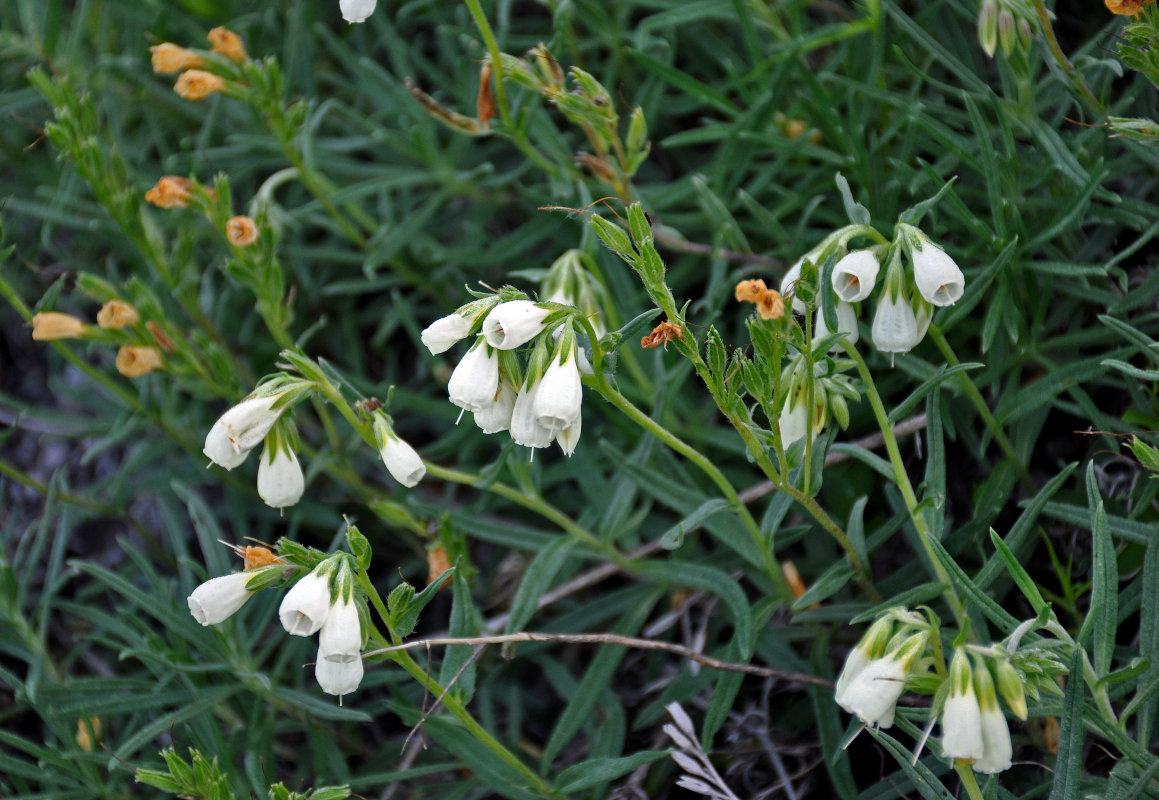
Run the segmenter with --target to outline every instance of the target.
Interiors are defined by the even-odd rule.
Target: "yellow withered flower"
[[[133,306],[121,300],[114,299],[106,302],[97,314],[97,324],[103,329],[110,329],[117,330],[136,324],[139,320],[139,314]]]
[[[154,186],[145,193],[145,201],[163,209],[184,208],[188,206],[192,188],[190,181],[184,177],[170,175],[161,177]]]
[[[86,331],[86,325],[77,317],[61,312],[38,312],[32,319],[32,338],[37,341],[78,338],[83,337]]]
[[[204,62],[197,53],[168,42],[150,47],[152,68],[155,74],[173,74],[202,66]]]
[[[224,80],[215,74],[199,69],[189,69],[181,74],[174,87],[175,92],[185,100],[198,101],[223,90],[225,86]]]
[[[118,372],[126,377],[133,378],[139,377],[155,370],[162,368],[163,364],[160,353],[156,348],[144,346],[122,346],[116,356],[115,365]]]
[[[212,46],[212,51],[221,55],[238,64],[243,63],[248,58],[243,44],[239,36],[225,27],[218,26],[209,31],[208,38]]]

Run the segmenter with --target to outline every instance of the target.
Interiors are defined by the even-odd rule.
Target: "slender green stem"
[[[1049,48],[1057,64],[1067,75],[1092,110],[1099,116],[1105,116],[1106,108],[1094,95],[1079,72],[1073,65],[1063,51],[1056,37],[1051,24],[1048,11],[1043,0],[1031,0],[1040,23],[1040,27]]]
[[[1018,457],[1012,444],[989,408],[978,389],[965,373],[959,373],[959,382],[966,394],[973,404],[1005,456],[1018,470],[1023,481],[1033,488],[1026,466]],[[935,325],[931,325],[928,334],[950,366],[956,366],[961,363],[940,329]]]
[[[959,626],[964,626],[968,619],[964,605],[953,586],[948,574],[936,556],[930,543],[932,535],[925,517],[917,508],[918,502],[901,457],[896,437],[880,396],[867,365],[854,346],[843,343],[844,350],[855,363],[864,384],[866,396],[869,400],[880,429],[894,474],[894,479],[906,505],[919,538],[938,579],[944,584],[944,594]]]
[[[954,767],[970,800],[984,800],[982,793],[973,770],[967,765],[959,761],[955,760]]]

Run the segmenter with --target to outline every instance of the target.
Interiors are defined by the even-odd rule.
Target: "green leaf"
[[[463,762],[495,793],[511,800],[542,800],[542,795],[529,786],[527,778],[512,766],[500,758],[457,722],[442,715],[434,715],[426,721],[424,728],[438,744]]]
[[[944,364],[939,368],[935,374],[921,384],[889,413],[889,422],[896,423],[911,413],[916,406],[933,390],[948,378],[972,369],[984,368],[985,364],[979,362],[961,363],[950,368]]]
[[[991,527],[989,534],[998,554],[1004,560],[1007,570],[1031,605],[1037,615],[1042,614],[1050,608],[1041,595],[1036,584],[1023,567],[1011,550]]]
[[[1080,773],[1084,737],[1083,716],[1083,701],[1082,654],[1076,649],[1071,661],[1069,673],[1067,678],[1062,710],[1059,720],[1060,726],[1059,748],[1055,762],[1053,787],[1048,800],[1076,800],[1080,795]]]
[[[733,616],[734,624],[734,638],[743,660],[751,656],[754,644],[751,628],[752,623],[751,610],[744,593],[733,578],[722,570],[708,565],[683,561],[669,560],[665,561],[647,561],[637,564],[636,574],[649,578],[664,586],[701,589],[720,597]]]
[[[669,754],[670,750],[645,750],[626,757],[593,759],[568,767],[557,775],[556,783],[560,785],[560,791],[565,794],[579,792],[620,777],[644,765],[649,764],[664,758]]]
[[[836,185],[841,195],[846,214],[851,224],[862,225],[869,225],[871,221],[871,214],[866,208],[854,199],[848,182],[839,171],[835,177]]]
[[[455,573],[455,568],[452,567],[441,574],[416,595],[413,588],[406,584],[401,584],[391,594],[405,586],[409,587],[409,593],[406,594],[406,603],[398,615],[395,625],[395,631],[397,635],[404,638],[412,633],[422,610],[437,594],[450,574]]]
[[[954,796],[925,764],[924,760],[911,765],[912,754],[908,749],[887,733],[872,727],[865,730],[891,754],[922,797],[928,800],[956,800]]]
[[[474,693],[476,665],[474,661],[474,648],[469,645],[454,645],[446,648],[440,672],[439,681],[443,687],[456,693],[464,705],[469,703]],[[456,571],[453,580],[453,600],[448,629],[451,637],[468,637],[476,635],[478,631],[475,622],[477,615],[470,588],[461,572]],[[449,687],[454,680],[454,688]]]
[[[569,558],[577,540],[571,537],[560,537],[539,552],[527,567],[511,605],[506,631],[509,633],[523,630],[527,623],[535,613],[538,601],[550,587],[559,571]]]

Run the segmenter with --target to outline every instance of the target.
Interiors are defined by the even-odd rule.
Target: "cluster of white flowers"
[[[355,600],[353,573],[346,554],[337,554],[324,560],[297,581],[284,596],[278,612],[282,626],[290,635],[309,636],[320,631],[319,646],[315,669],[316,679],[324,692],[340,697],[357,690],[364,673],[361,654],[364,641],[358,605]],[[265,573],[271,570],[281,573],[292,568],[277,559],[276,564],[214,578],[199,585],[187,599],[192,616],[203,626],[219,624],[239,610],[257,588],[270,583]]]
[[[848,400],[859,400],[859,394],[850,379],[838,371],[846,366],[829,359],[812,363],[813,381],[812,414],[809,410],[808,383],[808,362],[802,355],[792,359],[782,372],[781,381],[785,387],[785,398],[778,420],[778,427],[783,447],[788,448],[808,433],[812,442],[823,429],[832,415],[843,428],[849,423]]]
[[[1026,720],[1027,710],[1022,680],[1001,649],[969,646],[973,651],[973,667],[966,647],[955,648],[945,681],[935,695],[934,708],[941,706],[942,753],[945,757],[969,763],[974,771],[989,774],[1004,771],[1011,766],[1012,746],[1008,724],[998,702],[998,693],[1002,694],[1015,716]],[[835,700],[842,708],[857,716],[867,725],[886,728],[892,725],[897,702],[917,665],[930,663],[926,650],[932,636],[937,635],[922,617],[901,609],[892,609],[876,621],[848,656],[836,683]]]
[[[225,412],[212,426],[206,437],[203,452],[212,462],[229,471],[240,466],[259,443],[265,442],[256,477],[258,494],[268,506],[280,509],[295,505],[304,494],[305,476],[296,453],[297,439],[293,424],[284,413],[313,389],[312,383],[285,376],[279,376],[263,384],[251,395]],[[426,469],[420,456],[411,446],[395,434],[387,416],[376,410],[374,427],[382,460],[393,478],[409,488],[414,486],[424,477]]]
[[[884,282],[871,328],[872,341],[877,350],[891,354],[908,352],[923,339],[931,321],[934,308],[955,304],[964,294],[965,276],[952,258],[914,226],[898,222],[895,242],[891,245],[848,252],[839,259],[832,270],[830,283],[835,296],[838,332],[846,333],[848,342],[853,345],[858,340],[857,313],[853,304],[868,300],[876,285],[881,268],[878,251],[885,250],[888,262]],[[795,294],[794,290],[806,263],[815,263],[823,253],[814,250],[791,267],[782,279],[780,290],[783,296],[793,295],[793,309],[798,313],[805,313],[807,307]],[[815,338],[819,339],[830,334],[822,313],[818,308],[815,324]],[[913,270],[907,273],[902,264],[902,254],[907,254]]]
[[[581,373],[587,358],[582,360],[569,311],[552,301],[534,302],[528,299],[505,299],[499,296],[477,300],[432,323],[420,336],[433,355],[444,352],[479,328],[478,336],[452,373],[447,388],[451,403],[472,414],[475,422],[485,434],[508,431],[516,444],[536,448],[548,447],[554,440],[569,457],[574,451],[580,437],[582,392]],[[534,343],[524,368],[514,351],[529,343]]]

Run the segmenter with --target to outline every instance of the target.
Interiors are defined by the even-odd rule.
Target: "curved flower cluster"
[[[339,697],[357,690],[364,673],[361,652],[364,642],[358,602],[355,597],[353,573],[347,554],[337,554],[324,560],[298,580],[284,595],[277,614],[283,627],[290,635],[307,636],[320,633],[315,675],[322,691]],[[254,592],[292,568],[270,553],[273,563],[214,578],[199,585],[188,597],[188,605],[193,618],[204,626],[219,624],[239,610]]]
[[[835,687],[835,701],[848,712],[856,715],[867,725],[887,729],[893,724],[895,707],[914,666],[920,659],[928,643],[930,632],[924,619],[908,612],[895,610],[875,622],[855,648],[848,655]]]
[[[967,762],[975,772],[991,774],[1010,768],[1013,750],[1007,721],[998,703],[995,680],[991,672],[991,663],[975,654],[973,666],[964,648],[957,648],[951,661],[948,680],[949,688],[942,710],[942,752],[944,757]],[[1015,715],[1026,720],[1026,705],[1021,683],[1008,661],[1001,659],[993,664],[998,677],[998,685]]]
[[[581,433],[582,371],[590,369],[576,341],[569,310],[550,300],[539,303],[523,298],[505,300],[504,295],[480,299],[431,324],[421,334],[422,341],[433,354],[442,353],[477,330],[477,338],[451,374],[447,389],[450,402],[473,415],[475,423],[487,434],[508,431],[515,444],[541,449],[556,441],[567,456],[573,455]],[[532,342],[526,365],[522,364],[516,350]]]

